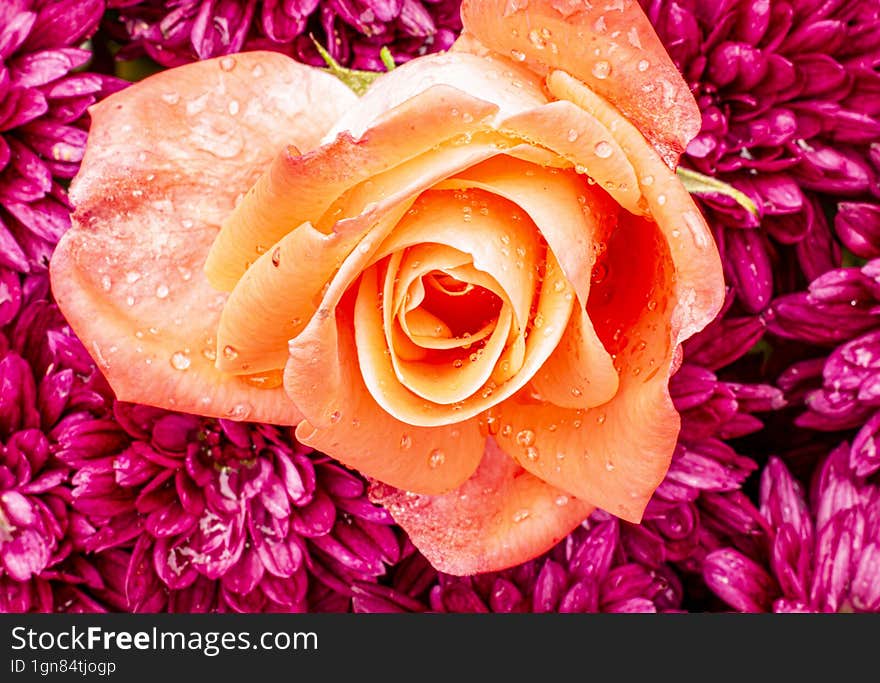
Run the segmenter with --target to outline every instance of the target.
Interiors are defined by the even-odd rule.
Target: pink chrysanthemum
[[[880,172],[880,100],[876,95],[880,82],[880,7],[876,3],[805,0],[796,3],[759,0],[641,0],[669,51],[689,82],[703,113],[702,131],[689,145],[682,163],[734,184],[752,197],[760,211],[758,219],[723,199],[708,201],[729,280],[735,287],[740,307],[755,314],[770,305],[774,291],[787,292],[800,285],[802,271],[808,281],[840,264],[840,249],[825,218],[826,205],[847,196],[866,213],[877,212]],[[875,232],[861,230],[840,218],[834,226],[846,246],[856,245],[862,255],[880,255]]]
[[[446,49],[451,45],[461,28],[458,0],[298,0],[283,2],[276,0],[178,0],[169,3],[162,0],[110,0],[109,5],[118,9],[118,17],[106,23],[111,32],[130,41],[119,56],[128,57],[144,52],[162,65],[171,66],[248,49],[272,49],[284,52],[305,63],[324,65],[309,35],[324,45],[339,63],[363,70],[385,70],[379,54],[383,46],[390,47],[398,64],[419,55]]]
[[[192,610],[245,611],[307,611],[309,589],[320,598],[321,589],[311,584],[315,579],[342,596],[349,595],[354,581],[371,582],[400,558],[399,540],[387,513],[366,501],[363,481],[324,457],[295,443],[287,431],[268,426],[205,419],[117,402],[114,415],[128,438],[124,448],[98,458],[85,451],[63,459],[74,469],[72,507],[84,515],[94,529],[83,545],[87,552],[102,552],[114,547],[126,551],[114,559],[128,566],[117,574],[117,595],[125,595],[125,603],[116,607],[132,611]],[[336,600],[336,607],[347,608],[346,600]]]
[[[708,585],[733,608],[742,611],[809,612],[880,612],[880,583],[876,580],[880,569],[880,488],[851,469],[849,447],[845,442],[829,454],[817,471],[809,501],[805,498],[801,484],[793,478],[781,460],[772,459],[764,470],[761,486],[761,510],[771,528],[770,560],[765,567],[735,550],[727,548],[716,551],[707,558],[705,572]]]
[[[76,174],[86,143],[86,109],[98,99],[119,87],[117,79],[99,74],[75,71],[90,60],[90,52],[77,45],[95,30],[104,10],[103,0],[65,0],[49,2],[44,0],[10,0],[0,4],[0,173],[0,266],[20,272],[45,269],[55,243],[69,226],[69,211],[64,182]]]
[[[49,611],[60,609],[68,598],[56,596],[56,589],[67,589],[95,578],[95,570],[74,551],[85,531],[81,515],[70,508],[69,469],[57,455],[70,448],[86,449],[97,457],[119,446],[120,441],[107,417],[112,398],[110,390],[85,350],[66,325],[55,306],[46,300],[48,285],[44,277],[32,276],[21,286],[18,276],[8,272],[0,278],[4,323],[0,337],[0,612]]]

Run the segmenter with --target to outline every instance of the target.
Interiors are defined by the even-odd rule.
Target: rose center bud
[[[431,190],[422,193],[388,235],[355,286],[354,327],[359,365],[368,389],[384,409],[402,421],[420,425],[469,419],[521,389],[548,357],[566,329],[573,304],[573,291],[534,221],[517,203],[495,193],[473,187],[474,180],[454,176]]]

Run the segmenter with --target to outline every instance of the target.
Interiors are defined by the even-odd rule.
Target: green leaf
[[[718,194],[732,198],[741,206],[755,216],[760,216],[755,204],[746,194],[732,186],[717,179],[692,170],[679,167],[676,173],[687,190],[692,194],[698,195],[705,194]]]
[[[362,96],[381,72],[365,71],[351,69],[341,66],[332,56],[314,37],[310,36],[319,54],[327,65],[327,70],[345,84],[358,96]],[[390,71],[396,66],[393,57],[388,47],[383,47],[380,51],[380,57],[387,70]]]

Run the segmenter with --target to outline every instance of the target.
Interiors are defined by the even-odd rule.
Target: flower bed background
[[[693,90],[703,113],[703,128],[681,163],[738,187],[758,205],[756,218],[725,197],[704,196],[701,203],[718,239],[730,291],[721,317],[685,347],[685,362],[670,387],[683,421],[674,461],[639,527],[598,512],[545,556],[504,572],[461,578],[436,573],[382,510],[369,503],[364,482],[326,457],[296,443],[288,429],[197,418],[117,401],[50,299],[46,267],[54,245],[69,223],[65,186],[78,169],[88,130],[87,106],[152,70],[246,49],[274,49],[321,66],[311,35],[341,63],[360,69],[383,70],[378,50],[387,45],[397,61],[449,47],[459,32],[458,2],[420,0],[14,0],[0,5],[0,538],[0,611],[726,611],[880,611],[880,203],[880,5],[869,0],[642,0],[643,6]]]

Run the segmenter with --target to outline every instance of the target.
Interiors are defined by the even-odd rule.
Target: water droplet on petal
[[[223,349],[223,356],[228,360],[233,360],[237,358],[239,354],[237,350],[233,347],[227,344]]]
[[[112,279],[106,274],[101,277],[101,283],[103,291],[110,291],[112,287]]]
[[[169,288],[164,284],[158,286],[155,293],[157,298],[162,299],[166,298],[169,294]]]
[[[641,59],[637,64],[637,68],[640,72],[644,72],[649,68],[650,64],[648,60],[644,59]]]
[[[594,148],[596,156],[603,159],[609,158],[613,153],[613,148],[608,142],[604,141],[600,141],[596,143]]]
[[[429,467],[434,470],[444,464],[445,460],[445,455],[440,449],[436,449],[431,452],[429,459]]]
[[[224,56],[219,61],[219,65],[222,70],[228,72],[233,70],[236,65],[236,61],[234,57],[228,56]]]
[[[523,447],[528,447],[534,444],[535,440],[535,432],[530,429],[525,429],[518,432],[516,436],[516,440],[519,445]]]
[[[412,438],[407,434],[403,434],[400,439],[399,446],[401,450],[408,450],[412,445]]]
[[[511,50],[511,57],[516,61],[521,62],[526,59],[526,55],[522,52],[514,49],[515,50]]]
[[[234,420],[245,420],[251,414],[252,410],[251,405],[245,402],[241,402],[234,405],[225,412],[225,416]]]
[[[540,456],[538,449],[533,446],[529,446],[526,450],[526,456],[530,462],[537,462]]]
[[[562,507],[568,504],[570,500],[568,496],[564,495],[559,495],[555,500],[555,505]]]
[[[515,523],[519,523],[523,521],[529,517],[530,512],[526,509],[522,509],[515,512],[512,518]]]
[[[176,351],[171,357],[170,361],[173,368],[182,371],[186,370],[191,366],[191,361],[187,354],[181,351]]]
[[[281,258],[281,251],[280,247],[276,247],[272,253],[271,260],[273,267],[279,267]]]
[[[600,60],[595,62],[592,68],[592,73],[597,79],[604,80],[611,74],[611,66],[609,62],[604,60]]]
[[[339,422],[341,418],[341,415],[339,411],[334,411],[330,414],[329,419],[331,424],[335,424]]]

